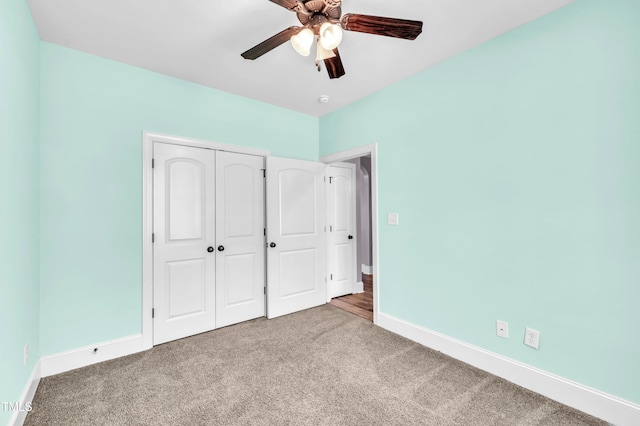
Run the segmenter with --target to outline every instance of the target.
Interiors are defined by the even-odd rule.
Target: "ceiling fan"
[[[338,78],[346,74],[338,50],[338,46],[342,39],[342,30],[352,31],[411,40],[415,39],[422,31],[423,22],[417,21],[348,13],[342,15],[341,6],[342,0],[269,0],[274,3],[296,13],[302,26],[293,26],[286,29],[241,54],[246,59],[254,60],[265,54],[289,40],[297,52],[304,56],[308,56],[313,42],[317,37],[317,48],[316,65],[320,71],[320,61],[323,61],[331,79]]]

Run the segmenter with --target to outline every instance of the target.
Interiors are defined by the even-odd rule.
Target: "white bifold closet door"
[[[324,181],[326,164],[267,156],[267,241],[269,246],[267,250],[267,317],[272,318],[320,305],[327,302],[326,271],[326,243],[324,230],[325,222],[325,194]]]
[[[262,316],[265,312],[265,267],[263,158],[259,157],[170,144],[154,143],[154,345]]]
[[[215,254],[212,249],[215,242],[215,152],[210,150],[160,143],[154,143],[154,282],[153,301],[154,317],[153,326],[154,345],[211,330],[215,327]]]
[[[265,247],[264,174],[264,157],[218,151],[216,155],[216,260],[216,328],[225,326],[260,317],[265,316]]]

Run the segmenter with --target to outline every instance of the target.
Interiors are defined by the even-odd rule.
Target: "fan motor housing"
[[[320,25],[327,21],[335,22],[340,20],[341,14],[341,8],[340,6],[341,2],[337,1],[327,0],[326,3],[322,0],[308,0],[302,2],[304,6],[309,13],[298,12],[297,16],[302,25],[306,25],[308,24],[312,26]]]

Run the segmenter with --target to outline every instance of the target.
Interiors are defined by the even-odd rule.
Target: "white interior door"
[[[215,329],[215,254],[213,250],[215,239],[214,216],[215,203],[214,192],[214,176],[215,152],[210,150],[160,143],[154,143],[154,150],[154,303],[154,345]]]
[[[325,221],[325,202],[324,179],[327,165],[320,163],[274,157],[267,157],[267,240],[269,244],[267,251],[267,317],[272,318],[320,305],[327,302],[326,281],[326,246],[324,229]]]
[[[355,170],[355,164],[347,163],[339,163],[328,166],[327,175],[327,203],[328,279],[328,299],[354,293],[356,282],[356,266],[357,258],[356,227]]]
[[[260,317],[265,315],[265,227],[263,157],[218,151],[216,155],[216,277],[216,327],[221,327]]]

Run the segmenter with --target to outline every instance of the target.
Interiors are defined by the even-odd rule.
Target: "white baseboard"
[[[20,410],[14,412],[9,421],[8,426],[22,426],[31,407],[33,399],[41,378],[41,362],[39,359],[35,365],[22,393],[18,402],[19,404]]]
[[[390,331],[500,377],[559,402],[604,420],[618,426],[640,425],[640,405],[616,397],[520,362],[491,352],[436,332],[399,319],[384,313],[379,313],[377,325]]]
[[[60,353],[42,357],[41,360],[41,376],[45,377],[61,373],[82,367],[139,352],[144,350],[142,335],[140,334],[84,347]]]
[[[360,282],[356,282],[354,289],[354,294],[361,293],[365,292],[364,291],[364,285],[362,281],[358,281]]]
[[[372,275],[373,273],[373,267],[370,265],[361,264],[361,272],[368,275]]]

